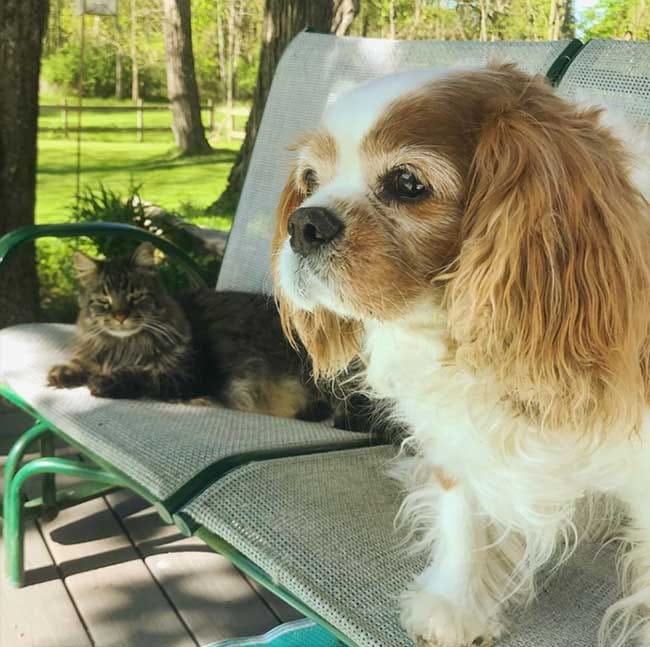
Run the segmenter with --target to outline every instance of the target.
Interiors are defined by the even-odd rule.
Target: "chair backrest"
[[[297,36],[288,47],[277,68],[266,106],[220,274],[217,288],[270,293],[272,288],[270,276],[270,240],[273,224],[273,213],[287,175],[290,159],[288,147],[300,133],[311,130],[319,124],[322,113],[338,94],[350,87],[366,80],[410,69],[482,64],[492,59],[514,62],[531,73],[546,73],[567,46],[568,41],[482,43],[478,42],[400,41],[332,36],[305,32]]]
[[[650,42],[631,42],[611,40],[591,40],[585,45],[572,62],[558,86],[558,90],[561,95],[572,100],[581,100],[596,98],[610,107],[617,108],[634,120],[646,124],[650,124]]]

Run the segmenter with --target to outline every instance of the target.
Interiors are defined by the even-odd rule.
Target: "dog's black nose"
[[[302,207],[292,213],[288,222],[288,233],[290,237],[290,244],[293,251],[302,256],[306,256],[334,240],[343,231],[343,224],[331,210],[323,207]]]

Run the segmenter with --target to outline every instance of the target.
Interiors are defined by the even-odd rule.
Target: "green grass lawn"
[[[181,210],[184,215],[192,216],[197,215],[219,196],[225,184],[240,142],[213,142],[216,151],[211,155],[179,159],[169,141],[146,143],[84,141],[82,145],[81,164],[81,187],[97,188],[101,184],[126,197],[131,186],[140,186],[140,197],[170,210]],[[69,220],[71,207],[75,202],[76,182],[76,142],[57,139],[40,139],[38,157],[36,223],[63,222]]]
[[[202,216],[202,211],[217,198],[225,187],[229,171],[241,142],[223,138],[210,140],[215,151],[213,155],[185,158],[179,157],[174,146],[172,132],[166,132],[144,133],[144,142],[137,142],[135,133],[110,133],[82,132],[81,153],[81,188],[97,189],[100,184],[126,197],[131,187],[138,187],[141,198],[180,213],[194,222],[221,228],[229,227],[228,219]],[[36,223],[63,222],[69,220],[76,190],[76,134],[72,133],[65,139],[62,134],[40,131],[38,141],[38,157]],[[82,125],[101,127],[135,127],[135,114],[130,112],[104,111],[83,114]],[[60,111],[44,106],[61,104],[63,97],[47,95],[41,98],[39,127],[59,127],[61,123]],[[171,127],[171,117],[168,110],[145,113],[145,126]],[[84,103],[109,107],[132,106],[132,102],[89,98]],[[225,118],[225,108],[218,107],[215,119],[217,133]],[[76,126],[76,113],[69,113],[69,127]],[[245,128],[245,117],[237,117],[236,128]],[[76,100],[69,97],[68,103],[73,106]],[[203,119],[207,124],[207,114],[204,110]]]

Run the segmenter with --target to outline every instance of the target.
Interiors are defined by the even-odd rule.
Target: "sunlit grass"
[[[171,131],[171,113],[167,110],[144,112],[144,126],[168,129],[162,132],[144,132],[144,142],[136,141],[136,132],[82,132],[80,188],[97,189],[100,183],[117,193],[126,196],[130,187],[138,187],[141,198],[203,225],[227,229],[230,223],[229,214],[224,218],[205,216],[203,212],[223,191],[240,142],[225,139],[225,106],[217,106],[215,110],[215,128],[210,142],[215,152],[211,155],[185,158],[178,156]],[[67,139],[60,133],[40,131],[39,136],[36,223],[66,222],[69,218],[76,191],[76,133],[70,131]],[[136,112],[112,111],[83,112],[82,125],[88,127],[135,128]],[[62,124],[61,109],[46,107],[62,105],[64,96],[48,94],[40,97],[39,127],[44,128],[60,128]],[[86,98],[83,104],[108,107],[133,107],[131,100]],[[68,125],[71,130],[77,126],[77,112],[68,113]],[[240,131],[245,128],[246,116],[237,116],[235,125]],[[204,110],[202,116],[205,126],[209,123],[208,111]],[[67,97],[68,105],[76,106],[77,98]],[[166,106],[166,102],[146,102],[145,105]],[[237,108],[248,108],[242,102]]]
[[[165,141],[139,143],[126,141],[82,141],[81,156],[81,187],[97,188],[100,183],[118,193],[126,195],[130,186],[139,186],[141,197],[168,210],[179,211],[190,220],[197,216],[218,197],[224,188],[240,142],[213,141],[214,155],[179,158],[167,134]],[[72,140],[39,138],[36,219],[37,223],[66,222],[70,216],[70,209],[75,200],[76,184],[76,142]],[[227,220],[201,216],[201,223],[221,228],[227,227]]]

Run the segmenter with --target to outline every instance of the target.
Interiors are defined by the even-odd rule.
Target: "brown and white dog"
[[[402,622],[419,646],[460,647],[501,635],[505,606],[533,598],[535,573],[552,558],[566,559],[582,534],[576,523],[577,504],[584,499],[595,517],[602,518],[609,496],[623,503],[629,518],[623,533],[628,544],[622,564],[627,593],[606,612],[599,639],[620,646],[633,634],[642,646],[650,645],[650,328],[650,138],[614,122],[609,111],[565,102],[540,78],[532,78],[507,64],[452,72],[420,71],[379,79],[342,96],[326,112],[320,129],[299,139],[294,163],[281,200],[274,239],[273,269],[286,333],[299,337],[310,353],[317,376],[333,375],[359,356],[369,390],[392,403],[395,417],[409,427],[415,458],[402,458],[408,492],[401,515],[412,523],[414,543],[429,553],[429,564],[402,596]]]

